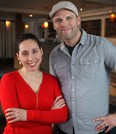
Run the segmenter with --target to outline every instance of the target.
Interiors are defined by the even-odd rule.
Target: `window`
[[[90,34],[92,34],[96,35],[101,36],[101,20],[100,19],[98,20],[94,20],[82,21],[81,26],[84,30],[85,30]]]
[[[105,30],[105,37],[116,37],[116,21],[112,21],[114,22],[110,21],[109,17],[108,19],[105,20],[106,27]]]

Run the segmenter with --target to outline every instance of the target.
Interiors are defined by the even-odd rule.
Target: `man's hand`
[[[96,126],[96,130],[99,132],[103,131],[104,129],[106,134],[108,132],[112,129],[112,128],[116,126],[116,113],[114,114],[110,114],[107,116],[102,117],[98,118],[100,117],[94,119],[93,121],[95,122],[100,121],[102,122]]]

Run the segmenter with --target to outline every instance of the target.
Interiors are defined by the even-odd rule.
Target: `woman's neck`
[[[28,77],[29,79],[29,77],[33,78],[37,78],[40,77],[41,73],[41,71],[40,70],[30,71],[29,71],[24,68],[20,68],[22,69],[18,70],[20,74],[24,76],[24,77]]]

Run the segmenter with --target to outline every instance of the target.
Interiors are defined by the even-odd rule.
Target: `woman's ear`
[[[19,65],[22,65],[21,61],[20,63],[19,55],[20,54],[16,53],[16,56],[19,62]]]
[[[43,54],[43,49],[42,48],[40,49],[42,56]]]
[[[16,53],[16,56],[19,61],[21,61],[19,59],[19,55],[20,54]]]

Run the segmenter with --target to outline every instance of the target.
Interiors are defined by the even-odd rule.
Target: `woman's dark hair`
[[[17,54],[18,52],[19,54],[19,47],[21,42],[26,40],[31,39],[35,41],[35,43],[36,41],[38,45],[41,50],[42,47],[38,38],[32,33],[25,33],[23,34],[22,34],[19,36],[18,37],[16,40],[15,45],[16,50],[15,48]]]

